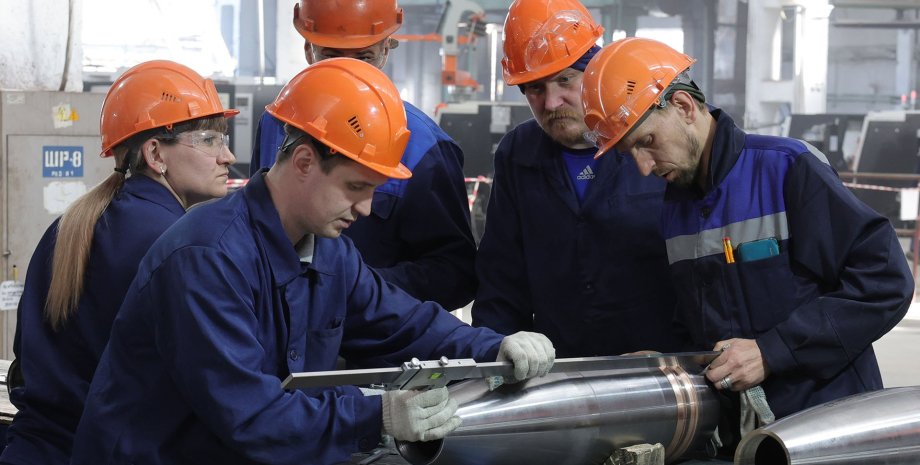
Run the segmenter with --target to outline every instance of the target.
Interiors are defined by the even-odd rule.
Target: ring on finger
[[[727,390],[731,390],[732,385],[732,381],[731,376],[724,376],[720,381],[720,385],[722,389]]]

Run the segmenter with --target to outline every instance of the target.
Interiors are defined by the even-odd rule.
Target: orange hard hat
[[[139,64],[126,71],[111,86],[104,100],[101,113],[100,128],[102,139],[102,157],[113,156],[112,149],[135,134],[158,127],[172,128],[174,124],[204,117],[219,115],[229,118],[240,112],[234,109],[224,110],[214,84],[210,79],[206,79],[190,68],[172,61],[155,60]]]
[[[516,0],[510,7],[504,26],[503,50],[505,55],[502,60],[503,76],[506,85],[516,85],[548,77],[570,66],[594,45],[603,32],[603,28],[595,23],[590,13],[578,0]]]
[[[400,161],[409,139],[405,109],[395,86],[381,70],[363,61],[347,58],[330,58],[311,65],[294,77],[281,91],[276,100],[266,107],[266,111],[278,119],[303,131],[332,149],[389,178],[408,179],[412,173]]]
[[[321,47],[351,49],[356,49],[368,47],[385,39],[398,30],[403,21],[403,10],[397,6],[396,0],[302,0],[294,5],[293,23],[298,32],[308,41]]]
[[[616,41],[603,48],[589,63],[585,70],[582,86],[582,101],[585,111],[585,122],[599,149],[598,156],[617,144],[635,125],[653,105],[663,106],[667,90],[695,61],[692,57],[677,51],[665,44],[651,39],[631,37]]]

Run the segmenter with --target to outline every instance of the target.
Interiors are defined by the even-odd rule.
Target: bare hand
[[[760,384],[768,376],[770,371],[763,358],[756,341],[749,339],[734,338],[725,341],[721,341],[716,344],[714,350],[722,352],[710,365],[706,373],[707,379],[713,383],[718,390],[726,389],[734,391],[743,391],[749,388]]]

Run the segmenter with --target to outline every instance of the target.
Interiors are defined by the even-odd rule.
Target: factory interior
[[[798,227],[808,229],[810,250],[795,252],[808,257],[820,255],[817,265],[787,263],[796,279],[817,281],[790,293],[800,300],[804,292],[833,295],[842,289],[853,293],[856,305],[827,303],[808,311],[821,312],[827,319],[802,319],[798,324],[813,325],[815,334],[833,334],[834,342],[799,334],[782,339],[786,344],[812,348],[789,352],[784,361],[794,365],[827,362],[826,366],[808,373],[796,372],[788,376],[797,384],[789,388],[767,388],[767,403],[775,391],[778,398],[806,385],[817,392],[806,410],[798,407],[789,414],[768,422],[756,406],[755,392],[764,395],[758,383],[747,389],[735,389],[734,403],[741,405],[741,416],[758,413],[752,428],[742,428],[729,455],[721,452],[731,437],[723,424],[726,393],[733,390],[730,376],[707,380],[707,371],[719,366],[718,357],[729,348],[728,336],[714,336],[710,342],[657,353],[638,352],[656,347],[636,347],[612,353],[599,349],[579,352],[557,342],[552,333],[541,330],[547,323],[535,309],[522,331],[545,332],[556,348],[556,363],[548,374],[516,384],[488,385],[510,375],[500,369],[519,362],[511,358],[473,361],[471,356],[441,358],[403,351],[368,355],[373,363],[351,362],[348,351],[362,352],[348,338],[350,320],[345,320],[345,341],[334,341],[340,374],[326,369],[302,370],[288,369],[298,357],[296,350],[281,346],[281,374],[278,396],[295,396],[311,409],[306,415],[324,415],[331,386],[360,386],[368,392],[381,391],[385,409],[388,392],[433,391],[447,386],[452,403],[456,399],[459,428],[434,440],[398,440],[384,413],[383,424],[377,416],[372,430],[383,432],[379,444],[366,444],[366,438],[356,439],[350,429],[366,430],[351,423],[316,426],[327,417],[309,424],[312,445],[294,454],[293,434],[280,439],[267,432],[257,440],[247,428],[225,432],[214,414],[189,429],[188,439],[171,443],[178,455],[149,456],[114,452],[107,463],[229,463],[252,464],[286,463],[412,465],[566,464],[577,465],[644,465],[725,463],[748,464],[920,464],[920,300],[901,305],[896,317],[879,330],[855,319],[859,312],[883,312],[872,299],[887,285],[874,282],[822,282],[824,270],[835,267],[834,276],[847,274],[852,265],[820,254],[832,249],[855,249],[864,236],[842,244],[847,233],[821,217]],[[0,287],[0,373],[10,370],[0,387],[0,428],[5,436],[2,447],[35,440],[15,427],[16,419],[31,420],[16,405],[27,405],[29,385],[58,382],[59,365],[35,366],[23,348],[41,345],[54,349],[54,330],[45,328],[43,336],[53,342],[28,343],[34,332],[23,325],[28,321],[42,325],[41,316],[25,320],[26,299],[36,299],[28,281],[46,279],[42,273],[50,272],[50,258],[38,252],[47,248],[46,232],[75,202],[112,175],[113,157],[98,155],[111,152],[113,146],[100,129],[100,119],[105,120],[107,99],[134,66],[152,60],[173,60],[212,82],[221,108],[239,110],[228,122],[222,147],[229,149],[236,162],[226,166],[227,199],[254,187],[253,179],[272,176],[256,169],[272,166],[257,158],[265,109],[279,112],[281,98],[306,71],[304,31],[291,25],[292,17],[307,11],[306,0],[37,0],[19,1],[7,0],[0,3],[0,97]],[[885,255],[900,269],[909,269],[915,290],[920,266],[920,109],[917,104],[920,87],[920,0],[578,0],[599,28],[594,50],[604,51],[630,38],[652,39],[694,60],[689,72],[693,86],[705,94],[706,104],[730,116],[737,129],[747,135],[767,136],[822,153],[835,182],[863,215],[869,215],[898,241]],[[536,288],[554,277],[565,276],[566,282],[586,282],[584,290],[561,290],[584,297],[597,291],[599,301],[609,275],[594,268],[626,269],[631,265],[616,262],[616,253],[609,263],[594,267],[596,260],[556,259],[544,250],[558,243],[561,250],[594,253],[569,243],[582,241],[581,216],[572,228],[560,227],[559,231],[578,230],[578,237],[562,237],[563,232],[540,242],[535,231],[553,223],[554,219],[532,220],[523,212],[515,217],[521,230],[500,236],[510,242],[496,245],[497,228],[510,222],[498,215],[514,215],[520,206],[508,206],[508,200],[526,202],[552,197],[517,185],[538,166],[525,161],[507,161],[502,167],[496,153],[512,147],[512,136],[536,117],[528,84],[509,84],[505,61],[509,31],[504,29],[512,4],[530,0],[397,0],[401,12],[398,29],[390,35],[389,54],[380,68],[395,88],[398,99],[415,107],[461,149],[464,215],[468,214],[468,231],[479,253],[500,253],[502,248],[521,248],[520,262],[494,264],[492,273],[483,258],[475,256],[480,289],[458,304],[436,304],[467,325],[487,327],[477,314],[477,302],[511,300],[525,291],[510,290],[506,296],[483,295],[484,283],[499,273],[507,273],[509,287],[526,280]],[[705,268],[703,261],[683,268],[672,256],[672,244],[684,244],[676,234],[658,242],[674,275],[693,272],[692,284],[700,287],[680,291],[705,301],[710,283],[694,273]],[[614,318],[591,320],[586,316],[579,336],[586,347],[614,328],[620,335],[632,322]],[[849,382],[859,385],[854,395],[824,398],[835,375],[853,369]],[[80,438],[88,416],[84,414],[72,445],[74,461],[50,460],[44,463],[93,463],[76,457],[97,444]],[[882,385],[863,378],[862,368],[852,368],[872,357],[876,359]],[[231,455],[208,455],[205,446],[196,450],[193,434],[203,434],[208,447],[221,443]],[[391,0],[321,0],[347,11],[345,4],[381,6]],[[775,254],[786,256],[786,248],[804,233],[789,226]],[[787,296],[772,295],[773,283],[766,283],[755,306],[783,301]],[[353,423],[372,414],[360,413],[360,404],[336,404]],[[23,452],[0,455],[0,465],[28,463]],[[671,201],[672,178],[666,172],[667,192],[662,182],[657,205]],[[586,87],[595,59],[580,69],[570,62],[559,69],[584,71]],[[18,379],[9,365],[19,357],[27,380]],[[744,341],[756,340],[766,354],[765,331],[758,330]],[[555,301],[540,302],[540,295],[556,297],[548,291],[533,293],[533,305],[555,305]],[[82,395],[95,392],[97,381],[81,380]],[[436,228],[417,216],[406,228]],[[381,286],[396,288],[385,274],[374,273]],[[93,279],[93,255],[88,251],[87,284]],[[866,341],[850,346],[845,334],[857,334]],[[350,459],[330,453],[334,450],[352,448]],[[95,358],[102,356],[102,348],[85,341]],[[313,87],[318,93],[339,86],[331,82]],[[531,0],[538,4],[569,3],[577,0]],[[888,281],[887,270],[874,270],[876,279]],[[726,264],[735,262],[730,243],[725,255]],[[429,276],[430,282],[449,287],[455,284]],[[578,300],[593,308],[612,303]],[[370,266],[372,254],[355,245]],[[183,373],[165,370],[165,376],[185,379]],[[103,404],[98,409],[108,414],[119,407]],[[408,291],[413,304],[436,298],[420,298]],[[588,109],[588,91],[576,92]],[[195,402],[189,401],[190,416],[208,414],[195,411]],[[407,336],[400,331],[384,338],[391,341]],[[733,279],[743,285],[753,278],[735,275]],[[829,218],[838,212],[836,205],[825,209]],[[194,282],[199,279],[190,270],[184,279]],[[142,440],[128,445],[125,438],[120,446],[140,447]],[[620,153],[623,163],[634,163],[634,159]],[[787,376],[777,365],[772,376]],[[692,253],[703,256],[701,241]],[[259,443],[258,448],[246,449],[249,440]],[[197,205],[178,224],[194,216]],[[732,325],[731,337],[743,338]],[[310,344],[300,357],[310,358]],[[609,206],[623,201],[612,195]],[[527,140],[519,131],[513,141]],[[575,177],[560,182],[574,186]],[[375,192],[372,211],[379,209]],[[232,297],[242,294],[236,290],[225,292]],[[287,427],[278,412],[280,429]],[[213,428],[206,434],[193,428]],[[302,408],[291,401],[287,409]],[[46,304],[41,301],[35,308],[42,311]],[[546,207],[545,216],[558,212]],[[293,460],[313,453],[312,459]],[[627,276],[633,272],[626,270],[615,276]],[[838,357],[850,365],[835,364]],[[301,243],[293,241],[299,255]],[[645,123],[641,118],[631,130]],[[680,299],[673,310],[680,313]],[[60,240],[53,253],[60,253]],[[56,416],[43,411],[43,418]],[[429,195],[439,195],[436,186]],[[776,276],[765,275],[763,283]],[[733,306],[724,295],[724,305]],[[72,405],[79,413],[84,406]],[[356,218],[356,226],[367,220]],[[702,332],[717,330],[705,326]],[[187,360],[208,360],[202,356]],[[579,269],[578,263],[592,264]],[[679,210],[666,210],[675,216]],[[290,121],[271,114],[290,125]],[[203,202],[202,211],[211,206]]]

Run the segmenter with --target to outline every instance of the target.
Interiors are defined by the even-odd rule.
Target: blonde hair
[[[159,139],[165,132],[165,128],[155,128],[133,136],[115,148],[116,171],[70,205],[60,219],[57,228],[57,236],[53,253],[51,279],[45,304],[45,318],[55,331],[60,330],[78,306],[84,287],[86,270],[90,257],[96,223],[124,184],[129,170],[133,176],[147,171],[146,162],[141,151],[142,145],[151,138],[157,138],[162,143],[175,143],[174,139]],[[174,126],[172,134],[193,130],[215,129],[224,132],[227,127],[226,119],[221,116],[213,116],[194,120]]]
[[[45,306],[46,317],[54,330],[60,329],[70,313],[77,305],[83,289],[85,271],[87,267],[96,222],[125,182],[125,173],[115,172],[76,201],[69,207],[59,221],[52,263],[52,276]]]

